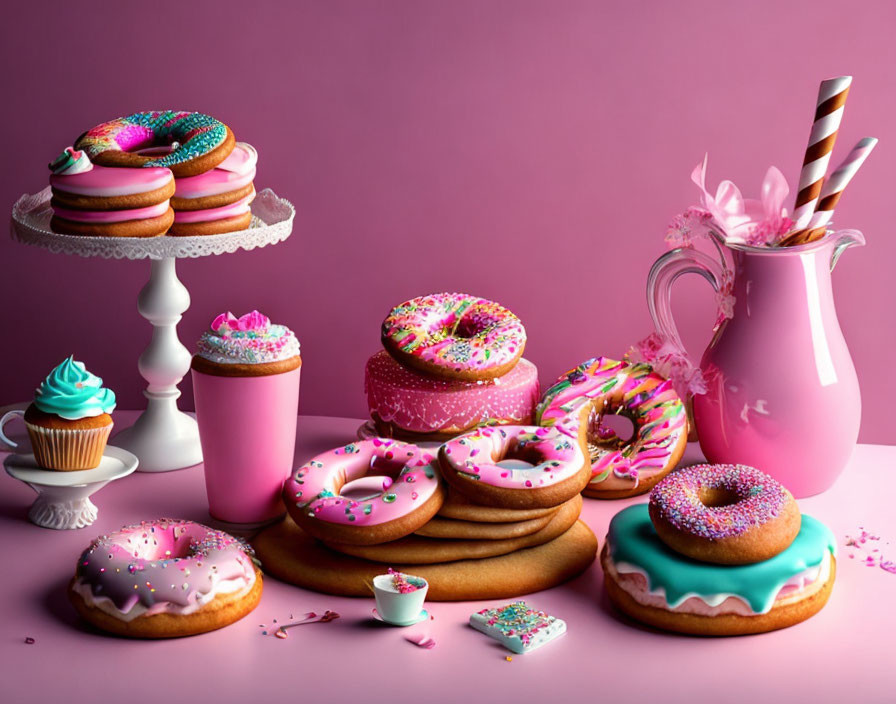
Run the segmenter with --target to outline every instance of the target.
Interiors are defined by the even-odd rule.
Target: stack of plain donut
[[[601,558],[608,597],[619,610],[642,622],[663,629],[701,635],[737,635],[769,631],[790,626],[811,617],[824,606],[831,592],[836,572],[836,542],[830,530],[814,518],[801,514],[792,494],[770,476],[746,465],[698,465],[678,470],[656,484],[647,503],[622,509],[611,521]]]
[[[200,113],[176,111],[150,111],[137,113],[97,125],[83,134],[50,164],[53,215],[50,225],[53,232],[84,236],[151,237],[166,235],[195,236],[228,233],[248,228],[252,217],[250,205],[255,196],[253,181],[256,173],[257,154],[254,148],[236,140],[230,128],[213,117]]]
[[[522,357],[526,342],[526,332],[518,317],[499,303],[461,293],[439,293],[413,298],[393,308],[382,323],[381,338],[384,349],[369,358],[365,372],[365,390],[375,434],[416,442],[427,440],[445,440],[484,424],[530,424],[539,395],[539,385],[536,366]]]
[[[559,430],[534,426],[509,425],[480,428],[449,441],[432,451],[393,438],[369,438],[320,454],[294,471],[284,485],[283,498],[291,519],[260,534],[254,544],[266,570],[281,578],[307,588],[349,596],[369,596],[368,581],[392,567],[429,580],[429,599],[460,600],[514,596],[554,586],[582,572],[594,559],[598,543],[590,529],[578,519],[582,504],[580,493],[592,474],[581,442]]]

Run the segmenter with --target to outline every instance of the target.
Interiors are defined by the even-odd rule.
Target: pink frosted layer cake
[[[452,436],[482,424],[491,422],[501,424],[530,424],[539,396],[539,385],[536,366],[523,358],[504,376],[478,382],[434,378],[409,369],[396,362],[386,351],[379,351],[368,360],[365,371],[365,391],[371,416],[380,435],[401,437]]]

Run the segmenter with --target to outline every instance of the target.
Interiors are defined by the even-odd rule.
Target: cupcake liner
[[[113,424],[97,428],[77,429],[56,429],[39,426],[25,422],[30,437],[33,450],[38,465],[46,469],[62,471],[71,471],[95,468],[99,465],[111,431]]]

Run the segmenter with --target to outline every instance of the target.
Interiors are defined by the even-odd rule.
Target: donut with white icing
[[[411,534],[428,522],[439,510],[446,495],[434,458],[430,453],[412,444],[386,438],[371,438],[346,445],[318,455],[292,472],[284,485],[282,496],[289,514],[304,531],[321,540],[354,545],[372,545],[392,541]],[[378,485],[358,495],[341,495],[347,483],[375,476]]]
[[[439,449],[439,461],[442,474],[450,486],[480,505],[516,509],[546,508],[560,505],[581,492],[591,478],[591,467],[580,439],[556,428],[532,426],[509,425],[480,428],[445,443]]]
[[[646,364],[635,364],[599,357],[587,360],[563,375],[546,391],[536,410],[536,424],[552,427],[566,428],[575,433],[584,431],[592,468],[592,478],[584,492],[586,497],[611,499],[628,497],[645,493],[674,468],[680,460],[686,447],[688,430],[686,408],[670,382]],[[629,439],[623,439],[600,423],[606,415],[622,415],[631,420],[635,434]],[[584,428],[577,427],[582,410],[586,411]]]
[[[649,497],[649,512],[658,536],[674,550],[693,559],[720,564],[749,564],[764,561],[785,550],[793,541],[800,529],[800,512],[795,500],[789,491],[770,476],[754,468],[741,465],[699,464],[673,472],[655,486]]]
[[[262,577],[251,557],[251,548],[232,536],[191,521],[160,519],[126,527],[115,533],[97,538],[81,555],[68,590],[71,602],[84,619],[101,629],[123,636],[139,638],[160,638],[192,635],[220,628],[240,619],[255,608],[262,593]]]
[[[475,381],[503,376],[515,366],[523,354],[526,341],[526,332],[518,317],[506,308],[495,302],[461,293],[440,293],[413,298],[393,308],[383,322],[381,335],[384,348],[402,364],[438,377]]]

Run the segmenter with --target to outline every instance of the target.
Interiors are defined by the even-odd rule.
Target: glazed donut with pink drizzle
[[[251,548],[232,536],[191,521],[161,519],[125,527],[115,533],[97,538],[79,557],[75,576],[69,586],[69,597],[80,615],[97,627],[119,635],[141,638],[159,638],[191,635],[221,628],[241,618],[255,608],[261,596],[262,578],[251,557]]]
[[[480,428],[443,444],[438,452],[442,474],[450,486],[480,505],[519,509],[547,508],[560,505],[581,492],[591,478],[591,469],[581,440],[560,429],[534,426],[510,425]]]
[[[394,307],[382,324],[382,341],[385,349],[402,364],[432,375],[452,379],[474,381],[502,376],[515,366],[523,354],[526,341],[525,329],[517,316],[498,303],[461,293],[440,293],[415,298]]]
[[[776,555],[788,547],[799,532],[801,520],[798,506],[790,492],[770,476],[754,468],[741,465],[719,465],[699,464],[676,471],[658,483],[651,492],[649,500],[649,513],[659,538],[677,552],[697,560],[721,564],[739,565],[760,562]]]
[[[587,360],[562,376],[545,393],[536,410],[536,424],[566,428],[570,433],[585,433],[592,467],[592,478],[584,492],[586,496],[597,498],[623,498],[645,493],[674,468],[680,460],[687,443],[687,419],[685,407],[669,380],[656,373],[647,364],[633,364],[600,357]],[[630,419],[634,427],[634,436],[626,441],[600,423],[606,414],[622,415]],[[577,426],[583,408],[587,413],[584,428]]]
[[[372,438],[334,449],[319,455],[293,471],[284,486],[282,495],[289,514],[303,530],[318,539],[355,545],[372,545],[391,541],[411,534],[430,520],[444,502],[445,492],[438,473],[435,458],[428,452],[412,444],[384,438]],[[361,494],[341,495],[346,484],[374,476],[378,486]]]
[[[477,381],[452,380],[429,376],[403,366],[384,350],[372,355],[366,365],[364,386],[369,410],[378,434],[407,440],[446,439],[485,424],[530,424],[540,395],[536,366],[523,358],[505,376]]]

